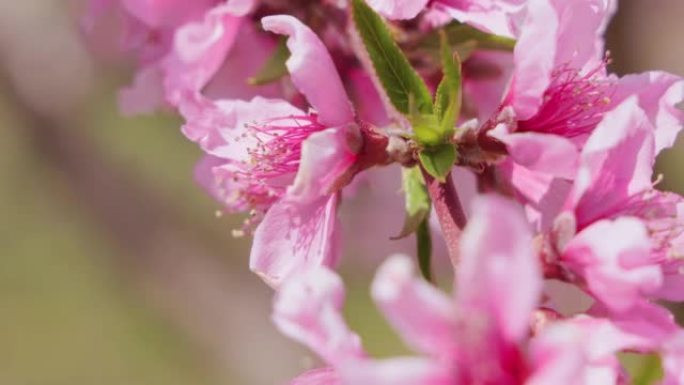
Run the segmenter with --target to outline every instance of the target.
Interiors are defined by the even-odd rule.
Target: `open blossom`
[[[323,44],[310,29],[292,16],[270,16],[262,19],[265,30],[288,36],[288,44],[291,54],[287,66],[293,83],[308,100],[313,109],[303,111],[287,102],[256,97],[250,101],[228,100],[191,102],[181,107],[188,120],[184,129],[187,136],[200,144],[210,157],[207,161],[211,166],[205,171],[212,175],[202,178],[209,183],[208,188],[232,211],[252,210],[253,215],[258,215],[250,266],[272,285],[277,285],[287,276],[309,264],[333,265],[337,259],[337,225],[336,214],[340,188],[348,182],[362,145],[360,133],[351,104],[331,58]]]
[[[528,2],[514,54],[514,62],[510,85],[498,110],[480,129],[480,135],[489,135],[503,143],[508,156],[499,163],[497,168],[534,211],[548,210],[548,205],[557,205],[569,188],[569,182],[576,176],[580,153],[586,141],[606,114],[632,95],[637,97],[639,107],[647,112],[648,119],[655,129],[657,152],[672,145],[684,121],[684,115],[674,107],[684,98],[684,81],[676,76],[660,72],[649,72],[620,78],[607,74],[602,35],[608,22],[614,11],[614,2],[591,0],[557,2],[540,0]],[[472,93],[479,92],[475,83]]]
[[[308,372],[294,380],[291,384],[405,384],[409,385],[486,384],[520,384],[541,385],[554,383],[571,385],[624,384],[628,377],[616,354],[622,351],[660,352],[669,364],[664,385],[681,377],[681,370],[672,363],[681,362],[682,353],[677,346],[682,334],[666,311],[653,305],[642,305],[641,312],[612,319],[602,318],[599,310],[594,318],[585,315],[547,321],[539,327],[534,327],[534,318],[544,317],[540,307],[541,279],[539,262],[531,246],[531,232],[522,213],[513,203],[497,197],[486,197],[476,202],[472,219],[463,236],[462,263],[458,278],[455,298],[450,298],[422,279],[415,278],[411,262],[404,256],[391,257],[380,269],[373,284],[372,293],[376,303],[406,343],[423,356],[392,358],[377,360],[367,356],[342,318],[343,290],[339,277],[325,268],[315,268],[295,277],[283,286],[276,297],[273,320],[282,332],[314,350],[330,366]]]
[[[254,0],[238,0],[220,1],[216,0],[151,2],[119,0],[91,0],[88,24],[93,25],[100,14],[118,8],[125,33],[123,40],[125,50],[134,53],[139,68],[131,85],[120,92],[120,102],[123,113],[132,114],[149,112],[168,104],[176,106],[180,97],[199,92],[214,76],[233,46],[238,43],[241,28],[249,28],[243,20],[254,6]],[[274,43],[261,39],[241,36],[260,48],[261,53],[272,51]]]
[[[584,146],[577,175],[560,214],[555,218],[551,237],[553,245],[547,249],[547,258],[557,261],[584,279],[588,290],[608,307],[619,312],[627,311],[643,300],[651,298],[682,299],[680,266],[683,198],[675,194],[656,191],[652,184],[652,172],[655,161],[655,133],[648,117],[638,105],[637,97],[632,97],[607,114]]]

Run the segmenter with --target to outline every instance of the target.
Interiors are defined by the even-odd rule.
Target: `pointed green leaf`
[[[475,44],[477,48],[490,50],[513,51],[516,43],[514,39],[507,37],[493,34],[482,31],[470,25],[455,21],[443,27],[450,43],[454,48],[466,44]],[[437,34],[440,32],[435,32],[425,36],[421,41],[420,46],[425,49],[431,50],[435,50],[439,49],[439,40]]]
[[[482,31],[468,24],[456,22],[453,22],[448,25],[445,28],[449,41],[453,44],[461,44],[468,41],[476,41],[478,48],[483,49],[509,51],[513,51],[516,43],[515,39],[503,36],[493,34]]]
[[[402,171],[402,179],[403,189],[405,196],[405,205],[406,215],[403,227],[400,233],[391,239],[401,239],[415,232],[423,221],[429,216],[430,208],[430,198],[421,172],[418,166],[411,168],[404,168]]]
[[[439,121],[439,131],[445,138],[453,135],[455,125],[460,113],[462,93],[462,82],[461,65],[458,54],[453,54],[446,35],[443,31],[440,33],[441,49],[440,47],[443,70],[443,78],[437,89],[435,104],[435,112]]]
[[[432,281],[431,257],[432,251],[432,242],[428,218],[425,218],[420,224],[416,232],[418,263],[423,277],[428,281]]]
[[[416,114],[409,117],[409,120],[412,126],[415,136],[415,140],[419,143],[425,146],[435,146],[444,143],[444,137],[440,129],[440,123],[436,115],[432,114]]]
[[[404,114],[410,114],[410,101],[412,97],[418,111],[423,114],[432,114],[432,98],[428,89],[424,82],[411,66],[408,60],[394,41],[387,26],[382,18],[362,0],[352,0],[352,12],[354,23],[368,53],[376,73],[390,101],[398,111]]]
[[[427,172],[441,182],[445,181],[447,176],[453,167],[456,160],[456,150],[453,144],[447,143],[441,145],[427,148],[423,150],[419,153],[419,158],[422,165]]]
[[[260,70],[252,77],[247,80],[250,85],[264,85],[280,79],[288,74],[288,70],[286,66],[286,62],[291,56],[286,44],[287,38],[280,38],[277,46],[270,58],[266,61]]]

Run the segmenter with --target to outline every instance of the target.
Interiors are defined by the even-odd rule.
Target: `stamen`
[[[553,79],[551,84],[544,94],[544,101],[536,115],[527,120],[518,122],[518,132],[539,132],[555,134],[569,138],[581,136],[590,133],[599,122],[607,109],[611,100],[610,96],[614,83],[602,75],[609,60],[605,59],[598,67],[581,76],[577,70],[566,65],[557,68],[552,75]]]
[[[319,123],[315,114],[310,115],[281,117],[247,125],[244,139],[250,139],[251,144],[247,149],[247,159],[234,165],[228,172],[226,177],[231,179],[230,188],[225,195],[227,205],[242,210],[246,208],[257,210],[263,213],[284,194],[287,188],[293,181],[299,166],[303,141],[313,133],[326,128]]]

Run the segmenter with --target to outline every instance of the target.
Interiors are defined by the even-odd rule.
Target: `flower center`
[[[229,206],[242,209],[247,208],[263,213],[284,194],[288,186],[292,183],[299,167],[303,141],[313,133],[323,130],[326,127],[319,123],[316,114],[281,117],[271,119],[254,124],[247,125],[247,129],[243,136],[243,140],[251,142],[247,145],[247,157],[242,161],[230,166],[229,174],[234,188],[230,195]]]
[[[538,132],[555,134],[569,138],[579,137],[590,133],[599,122],[610,103],[610,94],[614,83],[603,75],[607,61],[603,61],[600,65],[583,76],[575,69],[565,66],[558,67],[552,74],[552,82],[544,94],[544,100],[537,114],[530,119],[518,122],[518,132]]]

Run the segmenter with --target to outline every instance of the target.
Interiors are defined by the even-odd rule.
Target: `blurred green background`
[[[277,334],[269,322],[270,291],[247,270],[248,240],[229,236],[240,218],[215,217],[216,206],[192,181],[192,168],[201,153],[179,133],[177,119],[169,115],[141,118],[123,118],[118,114],[114,91],[131,76],[120,64],[93,59],[81,39],[71,3],[57,0],[29,0],[0,3],[0,289],[0,385],[73,385],[278,384],[313,364],[311,354]],[[684,2],[677,0],[625,0],[608,36],[616,71],[622,73],[661,69],[684,75]],[[349,304],[350,324],[360,332],[371,352],[380,355],[403,349],[370,304],[367,288],[372,269],[363,269],[350,277]],[[663,188],[684,191],[684,174],[680,168],[684,152],[680,144],[662,156],[660,167],[665,176]]]

